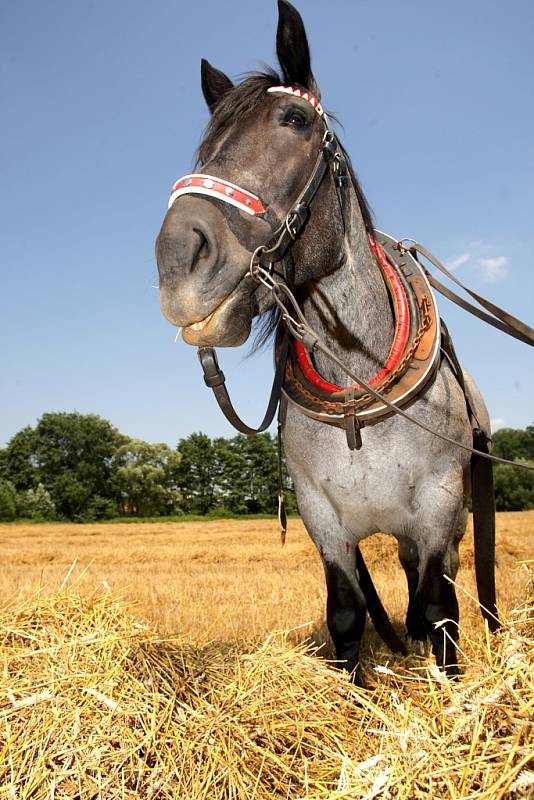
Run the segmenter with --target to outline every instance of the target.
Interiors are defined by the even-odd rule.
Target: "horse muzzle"
[[[183,340],[192,345],[237,346],[248,338],[255,307],[254,293],[258,285],[248,275],[251,254],[248,248],[243,246],[229,227],[224,213],[214,203],[203,198],[189,196],[180,198],[168,211],[156,243],[156,253],[159,275],[161,309],[168,321],[183,329]],[[267,224],[262,221],[259,235],[264,236],[263,226]]]

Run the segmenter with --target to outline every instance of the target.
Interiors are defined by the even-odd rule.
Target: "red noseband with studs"
[[[193,174],[182,177],[174,184],[169,201],[169,209],[178,197],[185,194],[200,194],[222,200],[251,215],[262,214],[266,210],[257,196],[223,179],[204,174]]]

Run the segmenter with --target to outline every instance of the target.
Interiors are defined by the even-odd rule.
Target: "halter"
[[[288,94],[306,100],[325,123],[325,132],[312,174],[295,202],[279,226],[274,230],[271,239],[255,251],[257,256],[265,255],[270,262],[281,261],[287,253],[305,225],[309,216],[309,207],[319,188],[330,164],[334,164],[335,179],[344,225],[345,223],[345,190],[350,181],[346,160],[328,119],[319,101],[308,91],[290,86],[283,85],[270,87],[266,92]],[[200,173],[182,176],[173,186],[168,206],[169,210],[177,198],[186,194],[198,194],[211,197],[229,204],[250,215],[263,215],[266,211],[261,199],[248,190],[219,177]]]

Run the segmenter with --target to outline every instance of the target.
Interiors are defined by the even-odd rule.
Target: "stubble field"
[[[0,525],[0,551],[3,559],[0,574],[0,600],[5,604],[40,589],[48,593],[61,585],[70,570],[69,580],[83,593],[110,591],[134,603],[139,616],[158,627],[161,632],[192,636],[197,640],[259,640],[275,629],[299,629],[301,639],[323,623],[325,599],[324,577],[320,560],[300,520],[290,520],[286,546],[281,546],[276,519],[257,520],[225,520],[176,523]],[[534,558],[534,511],[498,514],[497,579],[500,607],[506,614],[523,600],[528,571],[522,563]],[[405,580],[396,555],[396,544],[394,538],[378,534],[365,541],[361,547],[382,599],[392,617],[402,623],[407,603]],[[461,566],[457,581],[460,588],[458,595],[466,632],[473,633],[482,626],[476,613],[471,623],[472,602],[464,591],[475,596],[471,520],[461,547]]]
[[[363,651],[367,690],[357,689],[327,661],[332,655],[324,623],[325,589],[320,561],[299,520],[290,521],[287,543],[282,549],[275,520],[99,525],[0,525],[0,666],[0,798],[103,800],[141,797],[165,800],[251,800],[319,798],[495,800],[534,797],[534,619],[533,606],[534,512],[498,514],[497,580],[499,605],[504,621],[503,631],[492,637],[485,631],[475,601],[471,527],[462,543],[458,591],[461,610],[460,679],[451,683],[435,667],[429,653],[392,656],[370,628]],[[407,602],[404,576],[398,564],[394,539],[380,534],[363,543],[364,554],[383,601],[400,632]]]

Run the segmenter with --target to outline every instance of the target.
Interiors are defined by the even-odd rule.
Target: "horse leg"
[[[414,603],[425,622],[437,664],[450,676],[459,674],[456,656],[456,643],[458,639],[458,631],[459,611],[454,586],[445,576],[450,573],[447,563],[448,559],[439,553],[430,554],[421,568],[421,575],[419,585],[415,596]]]
[[[338,665],[349,672],[353,682],[362,687],[364,683],[359,662],[359,656],[360,644],[366,621],[366,607],[363,595],[356,579],[356,571],[355,559],[350,566],[346,563],[338,563],[323,559],[327,589],[327,626],[335,647]]]
[[[424,641],[427,637],[427,625],[424,617],[421,613],[417,601],[417,591],[419,584],[419,555],[417,545],[414,541],[407,537],[400,537],[398,543],[398,549],[399,559],[405,573],[408,587],[409,599],[406,621],[407,636],[411,639],[417,641]]]
[[[352,680],[356,685],[363,686],[364,682],[359,662],[360,644],[366,622],[366,601],[358,579],[356,560],[356,552],[357,538],[345,529],[329,505],[325,503],[324,496],[312,494],[308,488],[305,502],[299,502],[299,506],[305,526],[321,557],[325,575],[327,591],[326,618],[327,626],[335,648],[337,662],[339,667],[349,672]]]

